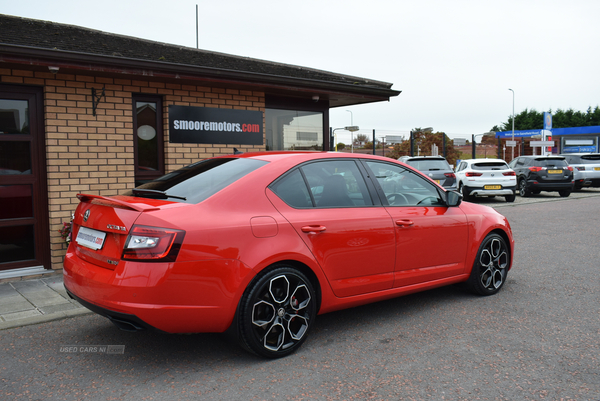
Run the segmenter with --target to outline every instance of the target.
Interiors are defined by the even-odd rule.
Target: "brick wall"
[[[132,94],[149,94],[163,96],[163,106],[165,170],[169,172],[201,159],[217,155],[233,153],[233,146],[244,152],[264,150],[264,146],[233,145],[171,144],[168,140],[168,105],[177,105],[264,111],[264,93],[158,81],[151,79],[125,79],[43,72],[0,68],[0,83],[35,85],[44,87],[44,122],[46,138],[49,211],[51,259],[53,269],[60,269],[67,249],[58,232],[64,222],[69,220],[78,203],[77,193],[115,195],[134,187],[134,143]],[[99,90],[105,89],[105,95],[97,106],[95,117],[92,112],[92,88]]]

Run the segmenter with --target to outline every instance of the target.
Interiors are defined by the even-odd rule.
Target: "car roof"
[[[549,155],[545,156],[541,155],[525,155],[523,156],[518,156],[521,158],[533,158],[538,159],[543,158],[548,159],[555,158],[560,159],[564,159],[564,156],[560,155]]]
[[[492,159],[486,158],[484,159],[467,159],[461,161],[472,163],[475,162],[502,162],[506,163],[507,162],[501,159]]]

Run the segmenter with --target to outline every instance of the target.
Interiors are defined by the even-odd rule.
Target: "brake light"
[[[510,171],[509,172],[505,172],[504,171],[503,176],[516,176],[516,173],[514,171]]]
[[[142,226],[134,226],[126,240],[122,258],[124,260],[131,260],[151,262],[171,262],[175,261],[182,244],[185,235],[185,231],[180,230]]]
[[[569,166],[567,167],[569,171],[574,171],[572,166]]]
[[[533,172],[538,172],[543,170],[545,168],[534,166],[533,167],[529,167],[528,169]]]
[[[585,166],[577,166],[576,168],[580,171],[584,171],[586,170]]]
[[[484,175],[482,173],[472,172],[467,172],[465,175],[468,177],[476,177]]]
[[[456,177],[454,173],[444,173],[445,176],[451,178],[455,179]]]

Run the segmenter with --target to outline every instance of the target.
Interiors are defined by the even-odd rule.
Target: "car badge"
[[[88,222],[87,221],[90,215],[90,209],[87,209],[84,214],[84,222]]]
[[[494,173],[492,173],[491,176],[494,177]]]

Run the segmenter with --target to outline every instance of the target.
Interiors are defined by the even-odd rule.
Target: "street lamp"
[[[514,160],[514,125],[515,121],[514,106],[514,96],[515,98],[514,90],[513,90],[509,88],[508,90],[512,92],[513,96],[512,115],[512,139],[511,139],[513,147],[512,145],[511,161],[513,158]]]
[[[352,133],[359,130],[359,127],[357,126],[348,126],[344,127],[336,128],[332,130],[332,134],[334,137],[335,147],[335,151],[337,151],[337,140],[335,132],[337,130],[346,130],[351,132]]]
[[[353,154],[353,134],[355,130],[350,130],[351,132],[351,151]],[[346,111],[351,113],[351,126],[349,127],[354,127],[353,120],[353,112],[350,110],[346,110]]]

